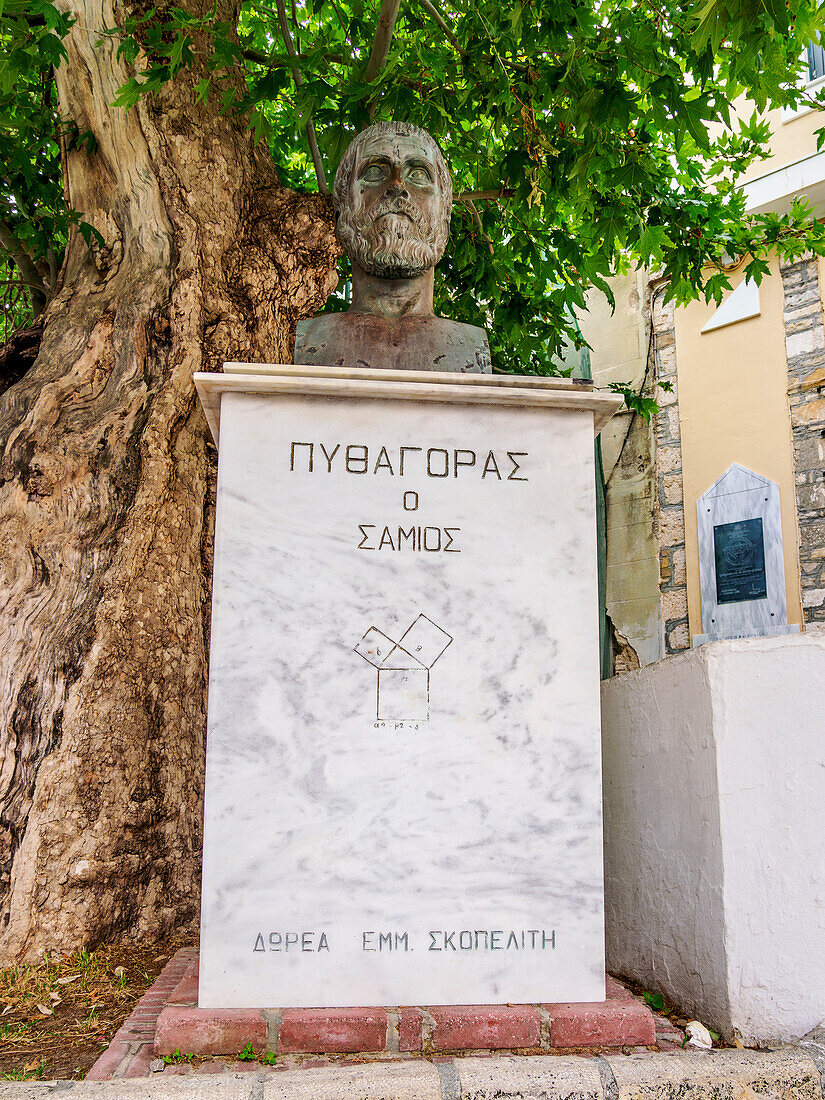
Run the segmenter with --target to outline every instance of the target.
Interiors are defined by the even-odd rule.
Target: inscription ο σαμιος
[[[399,525],[391,527],[386,525],[381,530],[377,524],[358,524],[361,537],[356,549],[363,550],[388,550],[398,552],[404,551],[438,553],[460,553],[461,549],[457,542],[457,537],[461,529],[457,527],[445,527],[412,525],[408,527]]]

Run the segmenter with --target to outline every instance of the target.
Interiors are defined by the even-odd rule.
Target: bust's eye
[[[383,181],[386,176],[386,170],[384,166],[378,164],[374,164],[365,169],[361,176],[362,180],[369,183],[377,183]]]
[[[417,183],[429,183],[431,179],[429,172],[423,167],[417,166],[410,169],[407,174],[409,179]]]

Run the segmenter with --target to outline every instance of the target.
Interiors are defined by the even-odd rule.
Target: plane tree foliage
[[[759,281],[771,250],[789,258],[809,249],[825,254],[825,234],[802,201],[785,215],[746,216],[736,177],[768,149],[767,109],[799,103],[808,95],[799,77],[805,45],[818,37],[823,11],[808,0],[513,0],[505,5],[482,0],[243,0],[233,24],[196,5],[152,7],[138,1],[105,28],[134,73],[116,94],[117,108],[126,112],[192,67],[199,74],[194,93],[246,118],[259,141],[268,144],[283,186],[327,192],[341,153],[356,132],[376,119],[412,120],[436,135],[448,158],[457,184],[452,233],[436,289],[439,312],[489,329],[497,369],[550,372],[564,341],[582,342],[575,321],[592,286],[610,296],[608,277],[635,262],[661,268],[678,303],[701,295],[718,300],[729,284],[723,269],[733,257],[747,256],[747,273]],[[74,19],[70,5],[49,0],[3,0],[0,10],[3,55],[0,61],[0,268],[3,334],[42,311],[55,285],[68,232],[81,232],[93,248],[99,235],[72,206],[61,181],[61,158],[69,148],[94,150],[96,137],[58,114],[53,69],[64,61],[63,39]],[[345,307],[345,260],[340,286],[327,308]]]

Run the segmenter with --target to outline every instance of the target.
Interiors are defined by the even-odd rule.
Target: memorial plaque
[[[787,610],[779,490],[776,483],[734,462],[725,472],[697,501],[697,514],[703,633],[693,636],[693,645],[728,638],[772,635],[799,631],[798,626],[787,623]]]
[[[721,604],[756,599],[767,598],[763,528],[761,517],[730,523],[717,525],[713,527],[716,576],[717,603]]]
[[[208,729],[200,979],[201,1007],[377,1005],[601,1000],[604,994],[598,638],[592,414],[605,400],[564,387],[487,379],[453,384],[383,381],[381,372],[323,380],[321,368],[305,367],[277,379],[198,375],[200,392],[213,413],[221,400],[218,492]]]

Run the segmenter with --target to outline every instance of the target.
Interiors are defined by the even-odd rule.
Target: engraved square
[[[413,656],[426,668],[431,668],[443,653],[453,640],[451,636],[421,613],[399,641],[399,645],[406,651]]]
[[[357,653],[375,667],[379,667],[397,644],[375,627],[370,627],[359,642],[354,648]]]
[[[391,669],[383,668],[378,670],[378,711],[377,716],[379,720],[396,721],[408,720],[417,721],[426,721],[429,716],[429,672],[423,669]]]

